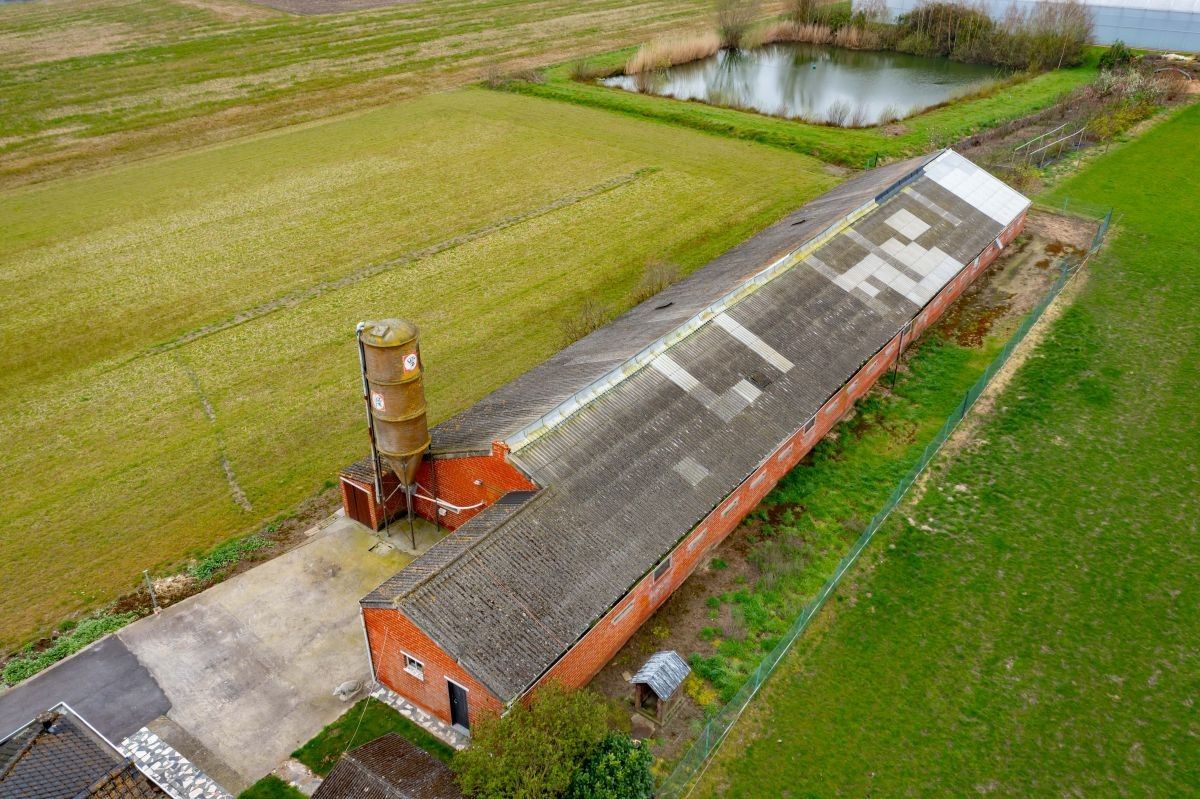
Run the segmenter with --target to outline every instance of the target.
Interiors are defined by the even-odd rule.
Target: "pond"
[[[756,111],[774,116],[849,126],[871,125],[899,119],[977,89],[1000,76],[994,67],[892,52],[858,51],[813,44],[776,43],[749,51],[723,50],[713,56],[652,73],[614,76],[600,81],[606,86]]]

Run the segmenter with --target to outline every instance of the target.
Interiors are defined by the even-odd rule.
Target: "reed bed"
[[[720,38],[716,32],[703,33],[666,37],[654,40],[641,46],[625,65],[625,73],[631,75],[665,69],[675,65],[702,59],[714,55],[721,47]]]

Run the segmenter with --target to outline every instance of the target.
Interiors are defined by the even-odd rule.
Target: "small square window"
[[[659,579],[670,569],[671,563],[671,558],[668,558],[661,563],[655,569],[653,575],[655,582]]]
[[[411,675],[422,680],[424,679],[424,667],[423,663],[405,652],[404,656],[405,662],[404,670]]]

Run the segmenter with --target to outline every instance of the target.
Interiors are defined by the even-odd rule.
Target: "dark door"
[[[466,689],[448,680],[448,685],[452,724],[469,730],[468,698]]]

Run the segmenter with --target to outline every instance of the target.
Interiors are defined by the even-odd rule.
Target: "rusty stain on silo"
[[[405,486],[412,486],[422,457],[430,447],[417,326],[401,318],[364,322],[359,328],[370,407],[378,453]]]

